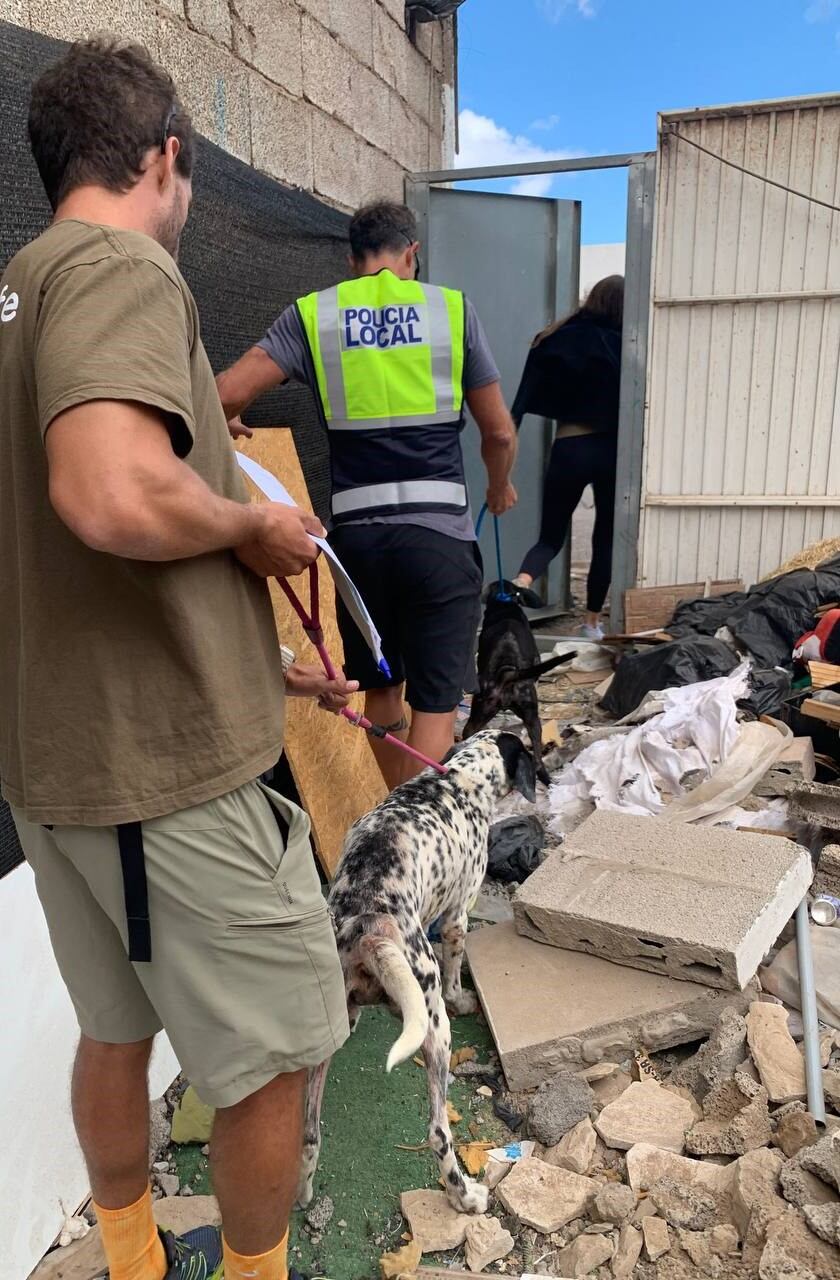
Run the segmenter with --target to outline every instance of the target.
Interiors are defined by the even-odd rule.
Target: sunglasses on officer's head
[[[166,146],[170,133],[170,128],[173,120],[178,110],[177,105],[173,103],[169,109],[163,125],[160,147],[161,154],[165,153]]]
[[[414,254],[415,262],[415,273],[414,278],[419,279],[421,271],[421,265],[419,251],[415,250]],[[399,232],[406,241],[409,247],[413,247],[416,242],[403,231]]]

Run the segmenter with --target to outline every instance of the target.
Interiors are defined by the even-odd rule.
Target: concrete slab
[[[724,1007],[745,1013],[758,988],[754,984],[745,992],[727,992],[619,966],[581,952],[542,945],[519,935],[512,924],[504,923],[473,931],[467,937],[467,954],[471,970],[511,1090],[530,1089],[556,1074],[575,1072],[601,1061],[623,1062],[636,1047],[651,1052],[702,1039],[711,1033]]]
[[[836,784],[825,784],[813,781],[801,785],[789,793],[789,804],[791,816],[812,824],[824,827],[834,832],[840,831],[840,786]]]
[[[520,888],[514,900],[515,924],[521,934],[562,948],[584,951],[623,965],[724,989],[740,989],[750,980],[808,888],[812,874],[810,854],[796,844],[771,836],[674,823],[598,810],[592,814]]]

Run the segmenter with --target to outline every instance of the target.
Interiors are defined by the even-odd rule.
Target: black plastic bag
[[[713,634],[723,626],[728,627],[739,646],[748,651],[762,667],[792,666],[792,649],[797,640],[814,626],[817,608],[840,600],[840,557],[836,557],[815,570],[803,569],[794,571],[753,587],[747,593],[732,593],[728,596],[685,602],[678,606],[666,630],[676,638],[698,633]]]
[[[775,669],[753,670],[750,674],[750,693],[747,698],[739,700],[738,706],[753,713],[758,718],[765,715],[778,717],[783,709],[785,700],[791,692],[792,680],[790,672],[776,668]]]
[[[738,665],[739,659],[730,647],[721,641],[703,636],[692,636],[677,641],[652,647],[641,652],[627,655],[617,666],[612,682],[600,705],[611,717],[622,718],[635,710],[650,692],[696,683],[727,675]]]
[[[488,861],[487,874],[503,883],[523,883],[539,865],[545,841],[545,834],[540,820],[534,815],[515,815],[493,824],[490,829],[488,839]]]

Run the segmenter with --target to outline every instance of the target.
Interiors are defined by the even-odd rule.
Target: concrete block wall
[[[416,48],[404,30],[404,0],[161,0],[0,0],[0,19],[67,41],[105,30],[142,41],[173,76],[199,131],[234,155],[280,181],[306,190],[347,210],[376,197],[402,199],[404,172],[445,166],[451,162],[454,133],[454,45],[452,20],[419,26]]]

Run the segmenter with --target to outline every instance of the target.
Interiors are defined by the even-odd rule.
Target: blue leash
[[[503,574],[500,533],[500,524],[499,517],[494,515],[494,526],[498,581],[500,589],[495,598],[501,601],[507,601],[511,599],[510,595],[501,589],[505,579]],[[480,511],[475,527],[476,539],[479,540],[483,522],[488,510],[486,501]]]

